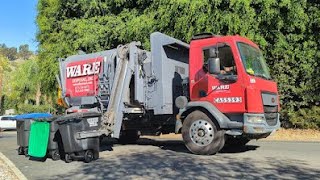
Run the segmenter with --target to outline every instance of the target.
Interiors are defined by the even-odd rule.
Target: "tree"
[[[29,49],[29,45],[25,44],[24,45],[20,45],[19,48],[19,52],[18,54],[21,59],[25,60],[29,58],[32,54],[32,53]]]
[[[4,109],[3,108],[3,102],[4,104],[3,99],[4,99],[3,96],[3,83],[4,85],[3,80],[6,72],[7,72],[11,70],[9,66],[9,60],[7,58],[0,54],[0,113],[3,113]]]
[[[12,61],[13,60],[17,59],[17,48],[13,47],[9,48],[7,48],[4,52],[6,57],[10,60]]]
[[[320,25],[320,4],[313,0],[289,1],[279,1],[271,0],[265,1],[243,0],[213,1],[205,0],[201,1],[173,0],[152,1],[144,0],[133,1],[129,0],[115,0],[111,1],[63,0],[58,1],[44,0],[39,0],[37,22],[39,29],[37,37],[40,44],[39,51],[41,75],[44,91],[49,94],[56,85],[55,78],[58,68],[56,59],[74,54],[80,49],[89,53],[117,47],[119,43],[126,43],[134,40],[142,42],[145,48],[150,48],[149,38],[150,32],[159,31],[188,42],[194,34],[202,32],[211,32],[222,35],[237,34],[247,37],[257,43],[264,52],[270,66],[272,75],[278,83],[281,96],[282,112],[291,117],[290,113],[302,108],[312,109],[320,99],[319,93],[320,89],[319,59],[320,39],[319,35]]]
[[[16,99],[19,101],[17,102],[28,104],[29,100],[32,100],[36,102],[36,105],[40,105],[41,89],[41,85],[39,79],[39,69],[37,63],[37,59],[32,59],[24,62],[17,67],[15,71],[11,72],[11,76],[8,78],[6,82],[5,93],[10,99]]]

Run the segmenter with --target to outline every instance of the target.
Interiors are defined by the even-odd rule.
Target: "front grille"
[[[275,126],[277,124],[278,114],[278,106],[270,106],[264,105],[264,110],[266,121],[269,126]]]

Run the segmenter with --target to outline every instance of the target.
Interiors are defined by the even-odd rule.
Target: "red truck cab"
[[[244,144],[251,139],[257,139],[266,137],[279,128],[280,124],[279,119],[279,100],[277,86],[276,82],[272,80],[266,63],[261,51],[257,45],[248,39],[238,36],[215,36],[206,34],[193,39],[190,44],[189,73],[189,102],[182,106],[180,115],[184,126],[189,123],[191,126],[182,127],[182,133],[185,141],[191,140],[192,144],[205,147],[207,141],[213,142],[215,140],[210,138],[210,129],[217,128],[215,134],[219,134],[220,131],[226,133],[221,133],[220,136],[227,136],[226,140],[220,137],[220,141],[233,142],[237,144]],[[200,154],[205,154],[210,152],[205,152],[200,149],[187,145],[190,151]],[[207,124],[206,117],[210,119],[216,127],[201,125],[201,119]],[[220,148],[218,139],[216,151]],[[225,142],[220,142],[220,145]],[[213,147],[208,149],[214,149]]]

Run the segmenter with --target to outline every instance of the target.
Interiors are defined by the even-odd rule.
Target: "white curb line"
[[[27,179],[17,167],[4,155],[2,155],[4,154],[0,152],[0,159],[2,159],[6,164],[13,172],[18,178],[18,179],[23,180],[27,180]]]

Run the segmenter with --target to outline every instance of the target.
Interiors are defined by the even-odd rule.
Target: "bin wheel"
[[[29,156],[28,153],[28,148],[24,148],[24,154],[27,158]]]
[[[72,162],[72,159],[70,154],[65,154],[65,162],[68,163]]]
[[[94,161],[94,154],[92,150],[86,150],[84,156],[84,162],[88,163],[92,161],[93,159]]]
[[[100,159],[99,158],[99,151],[94,151],[94,160]]]
[[[19,147],[18,150],[18,155],[24,155],[24,151],[23,147]]]
[[[59,160],[60,158],[60,154],[58,150],[55,150],[53,151],[51,157],[52,155],[52,160],[55,161]]]

